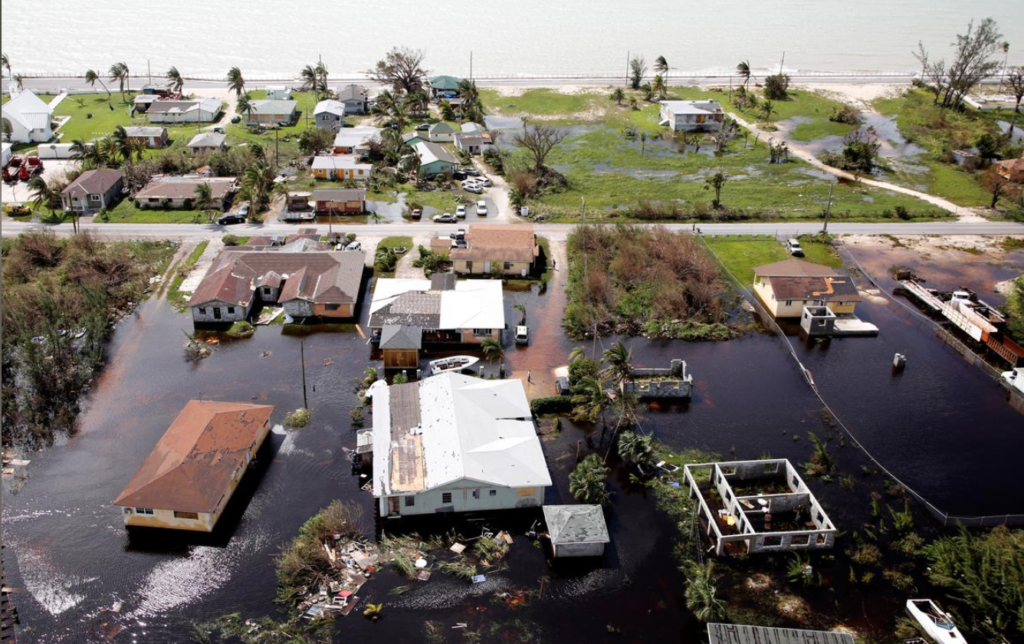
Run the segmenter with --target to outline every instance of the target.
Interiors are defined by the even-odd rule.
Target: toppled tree
[[[422,66],[425,55],[424,50],[415,50],[404,47],[396,47],[386,54],[383,59],[379,60],[374,67],[367,71],[367,75],[372,79],[383,84],[390,85],[396,93],[408,94],[416,92],[424,86],[426,79],[427,72]]]
[[[542,124],[525,125],[523,132],[515,135],[513,139],[516,145],[524,149],[532,156],[534,164],[534,171],[539,174],[543,174],[546,169],[544,163],[551,150],[565,139],[566,131]]]

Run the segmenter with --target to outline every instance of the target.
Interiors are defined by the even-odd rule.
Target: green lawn
[[[135,93],[126,93],[123,102],[119,93],[113,92],[109,98],[106,93],[75,95],[69,95],[58,105],[54,112],[55,116],[67,116],[71,119],[63,125],[58,133],[62,142],[69,143],[79,139],[88,141],[110,135],[118,125],[125,127],[132,126],[147,126],[151,125],[144,113],[133,118],[130,112]],[[186,144],[205,124],[184,124],[180,125],[152,124],[166,127],[173,142],[183,139]],[[152,150],[149,154],[160,154],[160,150]]]
[[[200,211],[190,210],[137,209],[131,199],[124,199],[121,203],[108,212],[108,223],[194,223],[197,215],[200,223],[207,221],[208,215]],[[104,222],[98,216],[95,222]]]
[[[382,248],[390,249],[392,250],[397,247],[403,247],[407,249],[406,253],[397,257],[399,261],[409,253],[414,252],[413,247],[413,239],[409,236],[393,236],[382,239],[377,246],[378,254]],[[375,264],[374,269],[374,277],[394,277],[394,271],[379,271]]]
[[[734,276],[745,286],[753,285],[755,267],[789,259],[790,255],[778,241],[769,237],[724,237],[720,238],[705,238],[705,242]],[[801,238],[801,246],[804,250],[806,261],[830,266],[834,268],[842,268],[842,260],[829,245],[806,238]]]
[[[273,131],[251,132],[244,122],[244,115],[241,123],[227,125],[225,131],[228,136],[228,145],[236,145],[242,143],[261,145],[272,156],[277,149],[281,166],[301,155],[298,145],[298,137],[304,129],[315,127],[313,112],[317,102],[313,92],[293,92],[292,97],[297,101],[298,119],[294,125],[281,127]],[[266,99],[266,90],[255,90],[249,92],[252,100]],[[285,136],[291,139],[284,142]],[[228,101],[233,105],[234,99]]]
[[[203,254],[209,243],[207,239],[198,244],[175,272],[173,279],[167,292],[167,300],[173,304],[177,309],[183,309],[186,301],[185,294],[179,290],[184,280]]]

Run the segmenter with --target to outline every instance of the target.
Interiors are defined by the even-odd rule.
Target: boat
[[[1024,395],[1024,367],[1019,367],[1009,371],[1003,372],[1001,375],[1003,382],[1007,384],[1011,389],[1015,389]]]
[[[938,644],[953,642],[960,644],[964,644],[965,641],[949,614],[942,611],[936,603],[929,599],[908,599],[906,605],[906,609],[909,615],[919,623],[927,635]]]
[[[436,374],[451,371],[460,371],[476,364],[479,360],[479,358],[463,355],[456,355],[431,361],[428,363],[432,374]]]

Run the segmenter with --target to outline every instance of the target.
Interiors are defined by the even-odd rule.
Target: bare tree
[[[1010,123],[1009,134],[1012,136],[1017,119],[1020,113],[1020,109],[1021,103],[1024,98],[1024,67],[1015,67],[1007,70],[1006,81],[1007,86],[1011,93],[1015,98],[1014,116]]]
[[[630,82],[633,90],[639,89],[643,78],[647,72],[647,68],[645,60],[642,56],[637,55],[632,58],[629,63],[630,71]]]
[[[969,24],[966,33],[958,35],[955,45],[955,54],[946,71],[946,84],[941,103],[944,108],[959,108],[965,95],[979,82],[996,74],[1001,64],[994,56],[999,51],[1002,36],[995,21],[990,18],[985,18],[976,29],[972,20]]]
[[[566,131],[542,124],[525,126],[523,132],[515,135],[513,139],[516,145],[525,149],[532,155],[534,162],[534,171],[540,174],[543,170],[546,158],[552,149],[566,138]]]
[[[425,51],[396,47],[386,54],[383,59],[379,60],[373,68],[367,71],[368,76],[378,82],[391,85],[396,93],[410,94],[422,89],[425,83],[427,72],[422,66],[425,55]]]
[[[995,209],[999,200],[1003,195],[1004,190],[1009,183],[1008,178],[999,173],[999,168],[995,167],[990,167],[982,177],[983,186],[988,189],[992,197],[989,208]]]

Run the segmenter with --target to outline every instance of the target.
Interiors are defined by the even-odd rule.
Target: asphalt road
[[[154,239],[199,240],[229,233],[241,236],[294,234],[300,226],[280,223],[224,226],[205,224],[113,224],[91,223],[79,227],[99,237],[119,239]],[[832,234],[949,235],[957,236],[970,235],[1024,235],[1024,223],[982,221],[978,222],[961,222],[952,221],[924,223],[831,223],[828,229]],[[821,222],[777,223],[761,223],[705,224],[696,226],[704,235],[772,235],[780,238],[820,232],[822,228]],[[461,226],[425,223],[346,225],[340,223],[332,227],[335,232],[354,232],[361,238],[377,239],[394,235],[427,236],[452,232]],[[5,221],[0,226],[2,236],[14,236],[30,230],[51,230],[60,235],[73,234],[72,226],[68,223],[58,225]],[[555,241],[564,240],[575,224],[538,224],[538,232]],[[676,231],[694,230],[692,224],[665,224],[666,229]],[[301,225],[302,228],[316,228],[319,234],[327,234],[327,225]]]

